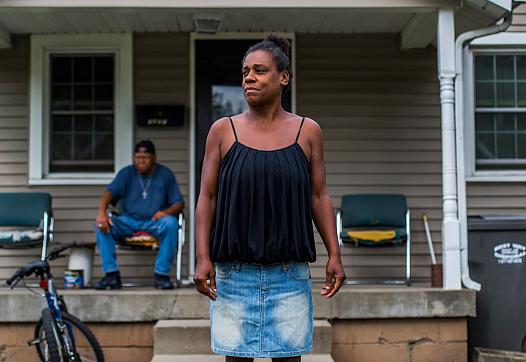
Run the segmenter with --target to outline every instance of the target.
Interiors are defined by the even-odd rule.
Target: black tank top
[[[220,166],[214,226],[210,243],[211,261],[235,261],[253,263],[272,263],[293,261],[312,262],[316,260],[316,254],[313,233],[311,207],[311,185],[309,161],[298,141],[304,121],[303,117],[294,143],[286,147],[269,151],[252,148],[239,142],[233,122],[230,118],[235,141],[221,162]]]

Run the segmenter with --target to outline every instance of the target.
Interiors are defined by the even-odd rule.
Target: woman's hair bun
[[[286,56],[290,58],[290,49],[291,45],[289,41],[284,37],[280,36],[276,34],[268,34],[265,38],[265,40],[273,43],[283,50]]]

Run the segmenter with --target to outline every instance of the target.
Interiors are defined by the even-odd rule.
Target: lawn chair
[[[345,284],[403,284],[410,285],[410,246],[411,242],[410,227],[410,211],[407,207],[405,195],[395,194],[354,194],[344,196],[342,200],[342,207],[337,213],[337,229],[340,247],[347,245],[358,247],[381,247],[402,246],[405,242],[406,254],[406,279],[398,280],[387,279],[383,280],[348,280]]]
[[[11,193],[3,192],[0,195],[0,228],[0,247],[7,248],[28,248],[43,245],[42,252],[44,256],[48,245],[53,241],[53,236],[54,220],[51,207],[52,203],[52,199],[50,193],[30,192],[15,192]]]
[[[149,233],[143,232],[137,232],[131,235],[128,235],[116,241],[119,248],[131,250],[157,250],[159,246],[159,240]],[[181,286],[182,253],[182,249],[185,243],[185,218],[182,211],[178,216],[178,237],[176,263],[176,282],[177,286]],[[109,216],[118,215],[118,213],[114,211],[110,211]]]

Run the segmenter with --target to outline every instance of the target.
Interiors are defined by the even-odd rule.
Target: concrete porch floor
[[[470,290],[448,290],[437,288],[389,286],[344,286],[334,298],[328,300],[319,294],[320,284],[313,284],[313,292],[315,319],[358,319],[460,317],[475,316],[475,292]],[[192,287],[188,287],[167,291],[161,291],[150,288],[139,288],[135,287],[114,291],[99,291],[92,289],[70,290],[62,290],[58,292],[64,296],[70,312],[86,322],[141,322],[169,319],[209,319],[209,303],[207,298],[201,295]],[[42,302],[40,298],[24,289],[18,287],[13,290],[6,288],[0,288],[0,322],[32,322],[39,318]]]

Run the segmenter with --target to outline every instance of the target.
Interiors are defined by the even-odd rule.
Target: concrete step
[[[213,355],[202,354],[200,355],[155,355],[151,362],[225,362],[225,356]],[[302,362],[335,362],[329,354],[310,354],[302,356]],[[253,360],[256,362],[271,362],[271,358],[257,358]]]
[[[196,320],[161,320],[157,322],[154,328],[154,356],[161,355],[208,355],[212,354],[210,346],[210,320],[206,319],[198,319]],[[331,325],[325,320],[314,320],[313,351],[314,354],[330,354],[332,342]]]

